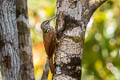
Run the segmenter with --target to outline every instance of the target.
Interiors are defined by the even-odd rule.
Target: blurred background
[[[120,80],[120,0],[107,0],[109,1],[104,4],[98,9],[97,10],[91,18],[89,23],[87,27],[86,36],[85,41],[83,58],[82,63],[83,66],[82,71],[83,69],[82,76],[82,80]],[[40,26],[41,22],[45,20],[50,18],[55,15],[56,9],[56,0],[28,0],[29,19],[29,20],[31,27],[32,46],[33,50],[33,58],[34,62],[35,74],[36,80],[40,80],[44,66],[46,59],[47,56],[46,56],[43,43],[42,40],[42,32],[40,28]],[[52,27],[53,26],[55,26],[55,21],[51,22]],[[49,79],[47,80],[51,80],[51,78],[52,74],[50,72]]]

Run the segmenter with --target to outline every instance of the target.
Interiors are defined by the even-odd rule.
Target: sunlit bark
[[[90,18],[96,9],[103,3],[108,0],[57,0],[57,22],[56,28],[57,32],[58,43],[59,42],[56,48],[55,53],[55,61],[56,71],[53,77],[53,80],[81,80],[82,69],[82,65],[81,65],[83,50],[85,35],[86,27],[90,19]]]

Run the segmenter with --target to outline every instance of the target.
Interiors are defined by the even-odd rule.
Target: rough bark
[[[57,0],[57,22],[56,27],[58,42],[58,44],[55,51],[55,63],[56,71],[53,77],[53,80],[81,80],[82,67],[81,63],[83,51],[84,41],[86,28],[88,21],[89,23],[90,18],[96,9],[103,3],[108,0]]]
[[[16,0],[0,0],[0,69],[1,71],[0,75],[3,74],[0,77],[1,78],[2,76],[2,79],[3,80],[34,80],[34,73],[32,59],[32,51],[31,44],[30,33],[30,29],[28,21],[27,10],[27,1],[25,0],[17,0],[17,3]],[[16,3],[17,5],[17,10],[16,7]],[[16,17],[17,15],[17,19]]]
[[[20,62],[19,54],[18,43],[18,33],[16,21],[16,0],[0,0],[0,64],[1,68],[2,80],[20,80],[17,78],[19,78]]]
[[[27,2],[27,0],[16,0],[16,17],[17,23],[18,33],[19,45],[19,49],[20,65],[20,73],[19,71],[20,78],[18,79],[23,80],[35,80],[34,75],[34,69],[33,64],[32,53],[31,42],[30,31],[30,27],[28,17]]]

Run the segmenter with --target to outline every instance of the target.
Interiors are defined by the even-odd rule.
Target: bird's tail
[[[52,56],[49,60],[49,64],[51,72],[54,73],[55,71],[54,65],[53,62],[53,58]]]

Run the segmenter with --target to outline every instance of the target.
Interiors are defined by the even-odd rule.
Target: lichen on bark
[[[55,51],[55,63],[56,71],[53,77],[53,80],[81,80],[82,66],[82,58],[84,42],[86,27],[90,19],[90,18],[94,12],[102,3],[106,1],[107,0],[99,0],[99,3],[98,0],[94,0],[96,1],[94,2],[98,4],[93,4],[92,0],[57,0],[57,11],[56,16],[57,14],[56,27],[58,42],[58,44]]]

